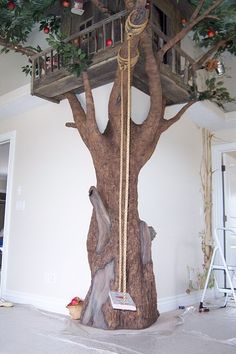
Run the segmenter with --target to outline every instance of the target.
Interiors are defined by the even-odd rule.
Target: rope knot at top
[[[140,24],[136,24],[132,23],[131,18],[136,12],[138,10],[133,10],[129,15],[127,19],[125,24],[125,28],[127,35],[128,39],[130,39],[134,36],[138,35],[142,33],[146,27],[148,22],[148,18],[142,23]]]

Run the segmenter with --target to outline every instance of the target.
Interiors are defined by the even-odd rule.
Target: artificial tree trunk
[[[119,328],[131,328],[135,329],[144,328],[151,325],[158,318],[156,289],[151,256],[151,233],[145,222],[140,221],[137,208],[138,205],[137,186],[139,167],[135,154],[131,154],[132,160],[130,167],[128,221],[128,237],[127,260],[127,290],[133,299],[137,308],[137,312],[129,311],[113,310],[108,296],[109,290],[115,291],[118,289],[119,255],[119,229],[118,225],[119,217],[119,187],[119,149],[111,144],[108,150],[103,152],[100,157],[103,161],[102,165],[95,162],[96,175],[97,177],[97,188],[91,187],[89,194],[94,208],[90,226],[87,244],[89,264],[91,269],[92,281],[90,289],[85,301],[84,309],[81,321],[84,324],[102,328],[116,329]]]
[[[110,97],[108,111],[109,120],[105,130],[102,134],[97,127],[94,103],[87,72],[82,73],[86,98],[86,114],[75,94],[70,93],[65,94],[72,108],[74,123],[67,123],[67,126],[77,128],[92,157],[97,177],[97,187],[91,187],[89,194],[94,208],[88,236],[87,246],[89,263],[91,271],[91,285],[85,300],[81,318],[81,322],[86,325],[107,329],[125,328],[130,329],[139,329],[147,327],[154,323],[158,317],[156,288],[151,255],[151,242],[153,230],[144,222],[139,220],[137,187],[139,172],[152,155],[161,134],[180,118],[185,111],[194,102],[189,102],[170,120],[164,120],[165,100],[162,96],[159,62],[158,57],[154,55],[152,48],[152,39],[148,29],[131,41],[131,57],[135,57],[139,43],[145,56],[145,67],[149,84],[150,102],[150,108],[147,118],[140,126],[131,121],[130,146],[129,200],[128,209],[128,239],[126,277],[127,281],[127,291],[131,296],[135,303],[137,311],[114,310],[109,299],[109,290],[118,291],[119,265],[119,193],[120,159],[121,109],[127,117],[127,98],[128,92],[127,81],[127,71],[124,72],[124,98],[123,107],[121,107],[121,75],[119,67]],[[121,56],[127,59],[127,42],[125,41],[121,49]],[[133,20],[144,21],[139,9],[137,15]],[[126,122],[123,131],[125,142],[126,140]],[[122,166],[125,170],[125,158]]]
[[[131,127],[129,188],[128,223],[127,274],[127,291],[133,299],[138,311],[113,310],[108,295],[110,290],[118,291],[119,265],[119,184],[120,162],[120,113],[121,109],[120,92],[120,75],[119,70],[111,95],[109,105],[109,122],[106,130],[102,135],[98,130],[94,117],[94,111],[91,91],[88,87],[89,83],[87,74],[83,73],[87,104],[87,118],[79,122],[78,113],[81,108],[77,99],[71,94],[67,94],[77,125],[80,125],[80,132],[92,156],[97,178],[97,187],[90,187],[89,196],[94,208],[87,241],[88,256],[92,279],[90,289],[85,300],[81,321],[84,324],[101,328],[116,329],[121,328],[138,329],[147,327],[154,323],[158,317],[156,288],[151,255],[151,240],[153,236],[153,230],[147,226],[145,222],[140,221],[138,213],[138,195],[137,191],[138,177],[141,168],[151,156],[159,137],[159,130],[155,131],[147,124],[144,130],[132,122]],[[125,137],[126,124],[123,129]],[[125,73],[125,83],[127,78]]]

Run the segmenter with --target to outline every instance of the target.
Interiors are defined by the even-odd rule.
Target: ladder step
[[[227,267],[220,265],[213,265],[212,268],[212,270],[224,270],[228,269],[230,271],[235,271],[236,269],[236,267],[234,266],[227,266]]]
[[[227,288],[218,288],[218,291],[224,293],[236,293],[236,289],[235,288],[233,292],[231,289]]]

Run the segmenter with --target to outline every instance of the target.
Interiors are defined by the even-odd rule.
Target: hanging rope
[[[119,274],[118,291],[123,293],[123,297],[125,302],[125,297],[127,285],[126,281],[127,255],[127,241],[128,219],[129,189],[130,159],[130,130],[131,108],[131,69],[137,62],[139,55],[138,50],[135,57],[131,58],[131,41],[133,36],[141,34],[147,25],[148,19],[142,25],[135,25],[131,23],[132,12],[127,19],[125,27],[127,35],[128,54],[127,58],[122,58],[119,51],[118,56],[118,62],[121,73],[121,116],[120,127],[121,131],[120,142],[120,169],[119,192]],[[127,114],[126,137],[126,146],[125,157],[124,154],[124,73],[127,69]],[[125,178],[124,197],[123,194],[123,177],[124,173],[123,168],[124,160],[125,162]],[[123,202],[124,204],[124,212],[123,209]]]

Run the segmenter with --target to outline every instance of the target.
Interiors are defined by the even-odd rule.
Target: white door
[[[0,289],[1,287],[1,279],[3,264],[3,258],[4,252],[3,254],[4,244],[4,233],[5,213],[6,198],[7,184],[8,169],[9,161],[9,152],[10,144],[9,142],[3,143],[0,142]]]
[[[236,150],[231,152],[227,152],[223,153],[223,167],[222,171],[223,175],[223,214],[224,227],[232,229],[236,232]],[[236,266],[236,236],[234,236],[230,233],[226,231],[225,236],[224,244],[225,248],[225,256],[227,264]],[[234,283],[236,287],[236,280],[235,278]]]

